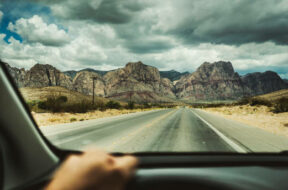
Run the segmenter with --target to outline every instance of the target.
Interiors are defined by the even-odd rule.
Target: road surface
[[[169,109],[135,113],[113,117],[72,123],[43,127],[40,128],[47,138],[55,145],[65,149],[69,149],[80,150],[86,147],[95,146],[102,148],[108,151],[119,152],[215,152],[239,152],[243,153],[254,152],[271,152],[288,150],[288,138],[282,136],[278,136],[260,129],[229,120],[223,118],[200,110],[184,108],[178,109]]]

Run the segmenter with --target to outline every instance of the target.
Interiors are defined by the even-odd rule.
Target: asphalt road
[[[102,148],[108,151],[119,152],[202,152],[239,152],[243,153],[250,152],[271,152],[288,150],[288,138],[282,136],[278,136],[254,127],[249,126],[233,121],[199,110],[184,108],[178,109],[169,109],[129,114],[108,118],[78,122],[45,127],[41,127],[42,131],[53,144],[62,148],[67,149],[81,150],[86,147],[95,146]]]

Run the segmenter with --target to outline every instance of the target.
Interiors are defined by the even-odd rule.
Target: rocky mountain
[[[105,90],[105,82],[102,77],[102,76],[95,72],[83,71],[81,71],[77,73],[73,80],[73,90],[80,92],[87,95],[92,95],[93,93],[93,79],[94,81],[94,89],[95,95],[99,96],[103,96],[102,97],[106,95]]]
[[[169,71],[161,75],[158,69],[154,67],[146,65],[141,62],[135,62],[127,63],[125,67],[110,71],[99,72],[95,70],[87,69],[79,71],[70,71],[62,72],[50,65],[35,64],[30,70],[19,69],[6,64],[10,73],[19,87],[34,87],[61,86],[71,90],[77,91],[87,95],[93,95],[93,79],[94,81],[94,91],[97,96],[109,97],[120,100],[127,101],[131,100],[139,102],[162,102],[184,100],[191,102],[203,101],[226,100],[235,100],[245,96],[249,96],[258,95],[288,88],[288,84],[283,81],[275,72],[269,71],[262,73],[252,73],[241,77],[233,68],[231,62],[226,62],[220,61],[213,63],[204,62],[195,72],[190,74],[184,73],[180,73],[176,71]],[[170,79],[175,80],[172,83]],[[180,79],[175,81],[179,77],[180,75]]]
[[[287,88],[288,86],[283,79],[280,78],[278,74],[272,71],[267,71],[263,73],[261,73],[257,72],[248,74],[242,77],[242,79],[246,86],[250,89],[251,89],[252,95],[259,95],[268,93],[279,90]]]
[[[176,87],[176,96],[182,99],[188,99],[192,101],[203,100],[224,100],[231,99],[229,100],[237,99],[249,93],[249,89],[245,86],[239,75],[235,72],[231,63],[229,62],[221,62],[210,63],[206,62],[201,65],[196,71],[189,75],[183,77],[177,82]]]
[[[172,82],[180,79],[181,77],[189,74],[189,72],[183,72],[183,73],[173,70],[169,70],[171,71],[160,71],[160,76],[163,78],[168,78],[171,82],[172,80]]]
[[[40,64],[35,64],[30,70],[26,72],[24,80],[24,87],[39,87],[54,86],[58,86],[65,87],[68,89],[73,89],[72,81],[70,77],[67,76],[54,67],[48,64],[44,65]]]
[[[135,63],[129,63],[123,68],[108,72],[104,77],[104,79],[106,86],[106,96],[111,97],[118,97],[121,99],[126,99],[130,98],[134,94],[138,96],[142,101],[147,101],[155,98],[152,97],[162,97],[175,98],[173,91],[173,86],[170,80],[161,78],[158,69],[154,67],[146,65],[141,62],[137,62]]]
[[[5,65],[9,72],[12,77],[19,88],[24,87],[24,84],[26,72],[24,68],[19,69],[15,67],[11,67],[9,64],[5,63],[0,60],[0,63]]]

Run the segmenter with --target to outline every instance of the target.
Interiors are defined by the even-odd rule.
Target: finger
[[[124,156],[122,157],[118,157],[114,160],[116,160],[116,167],[118,167],[123,173],[125,177],[126,178],[130,178],[133,174],[138,164],[138,161],[136,157],[130,156]]]

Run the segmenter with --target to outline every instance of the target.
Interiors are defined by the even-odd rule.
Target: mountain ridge
[[[161,72],[155,67],[147,65],[140,62],[128,62],[125,67],[110,71],[105,71],[101,73],[93,72],[96,70],[90,69],[84,69],[76,72],[74,76],[70,76],[54,67],[50,65],[37,64],[27,71],[13,67],[6,63],[9,71],[19,87],[35,87],[60,86],[88,95],[92,95],[93,91],[93,77],[95,87],[94,91],[97,96],[110,97],[124,101],[128,101],[132,100],[138,102],[169,102],[179,100],[184,100],[190,102],[221,100],[236,100],[242,97],[258,95],[288,88],[288,84],[281,79],[278,74],[272,71],[267,71],[263,73],[252,73],[242,76],[235,72],[231,62],[218,61],[213,63],[205,62],[197,68],[194,72],[185,74],[175,71],[173,77],[181,77],[173,82],[167,77],[161,76]]]

